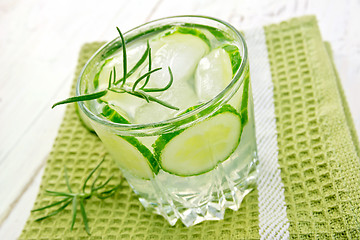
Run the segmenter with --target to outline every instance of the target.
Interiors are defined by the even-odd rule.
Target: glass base
[[[224,219],[225,210],[230,209],[237,211],[240,207],[241,203],[246,195],[250,193],[256,186],[257,171],[256,168],[256,160],[255,158],[252,165],[248,165],[246,178],[236,178],[236,181],[231,180],[231,175],[224,175],[227,166],[219,165],[218,168],[202,176],[195,176],[188,181],[193,182],[191,191],[185,187],[181,189],[181,184],[177,181],[182,179],[169,179],[169,174],[165,173],[160,174],[160,177],[153,181],[151,184],[154,190],[153,194],[148,194],[143,197],[138,193],[140,201],[147,211],[162,215],[173,227],[179,219],[185,226],[189,227],[207,220],[220,220]],[[163,179],[167,184],[167,188],[162,187]],[[244,172],[238,171],[237,173],[244,176]],[[213,181],[209,181],[209,178],[213,178]],[[169,187],[169,183],[175,187]]]
[[[158,214],[162,216],[169,222],[171,226],[174,226],[179,219],[187,227],[192,226],[207,220],[220,220],[224,219],[225,210],[228,208],[237,211],[244,197],[254,189],[246,189],[245,191],[241,191],[237,190],[232,194],[234,195],[230,203],[229,199],[227,200],[212,201],[202,206],[195,208],[172,207],[171,205],[165,205],[154,207],[152,210],[148,202],[144,199],[139,199],[144,206],[148,206],[147,209],[154,213]]]

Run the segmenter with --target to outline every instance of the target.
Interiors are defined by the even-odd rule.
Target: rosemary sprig
[[[163,68],[158,68],[151,70],[148,72],[139,77],[134,83],[132,87],[132,91],[135,91],[136,87],[138,84],[140,82],[145,78],[149,77],[151,74],[162,69]]]
[[[90,173],[85,180],[82,186],[80,191],[78,193],[74,193],[70,186],[69,179],[66,166],[64,169],[64,176],[68,192],[63,192],[48,190],[44,190],[47,194],[55,197],[59,197],[62,199],[60,200],[45,206],[32,210],[32,212],[41,211],[60,205],[60,207],[51,212],[44,216],[36,219],[35,221],[41,221],[48,218],[58,214],[65,209],[68,205],[72,204],[72,220],[70,230],[74,230],[73,229],[76,219],[78,208],[78,203],[80,206],[80,210],[86,232],[90,235],[90,231],[86,212],[84,202],[94,196],[100,199],[105,199],[111,197],[119,187],[120,187],[121,183],[109,189],[105,189],[113,176],[110,176],[105,182],[101,183],[97,183],[99,179],[102,169],[99,170],[92,183],[90,187],[90,191],[86,191],[88,182],[103,162],[104,162],[104,158]]]
[[[148,56],[150,47],[148,41],[147,43],[147,47],[139,61],[135,64],[133,68],[126,74],[126,78],[128,78],[143,64]],[[115,82],[114,81],[114,85],[118,85],[121,81],[122,83],[124,78],[122,78],[120,79]]]
[[[168,69],[170,76],[170,80],[169,82],[165,87],[161,88],[145,88],[143,85],[140,89],[144,91],[145,92],[158,92],[165,91],[170,88],[173,82],[173,75],[170,67],[168,67]]]
[[[123,77],[117,81],[116,76],[116,70],[114,66],[109,76],[109,80],[107,89],[97,92],[89,94],[84,94],[79,96],[67,98],[67,99],[55,103],[52,107],[53,108],[59,105],[71,103],[76,102],[93,100],[98,99],[106,95],[110,91],[118,93],[126,93],[143,99],[148,102],[155,102],[165,107],[175,110],[179,110],[179,108],[173,106],[169,103],[147,94],[149,92],[161,92],[165,91],[171,87],[173,83],[173,75],[169,66],[168,69],[170,77],[170,80],[166,86],[162,88],[145,88],[150,79],[150,75],[155,72],[160,70],[163,68],[157,68],[152,70],[151,62],[151,48],[148,40],[147,43],[147,47],[142,56],[131,70],[127,73],[127,57],[125,40],[119,28],[117,26],[117,30],[120,36],[122,42],[123,50]],[[130,88],[126,83],[126,79],[129,77],[145,62],[146,58],[148,58],[148,71],[139,77],[133,84]],[[138,84],[145,78],[143,85],[139,88],[137,88]]]
[[[126,80],[127,70],[127,58],[125,42],[124,38],[122,33],[118,27],[116,27],[117,30],[120,36],[122,42],[123,52],[123,76],[122,85],[124,85]]]
[[[86,94],[74,97],[71,97],[62,101],[60,101],[54,104],[52,107],[53,108],[59,105],[64,104],[81,101],[85,101],[97,99],[102,97],[105,96],[108,91],[106,90],[104,90],[102,91],[90,94]]]
[[[151,49],[149,45],[149,41],[147,41],[147,45],[149,49],[148,56],[148,71],[151,71],[152,67],[151,53]],[[144,88],[146,86],[150,79],[150,75],[148,76],[147,76],[146,80],[141,88]]]

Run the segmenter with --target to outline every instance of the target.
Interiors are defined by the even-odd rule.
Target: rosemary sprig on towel
[[[48,209],[58,206],[58,208],[52,211],[46,215],[42,217],[36,219],[35,221],[41,221],[56,215],[64,210],[68,205],[72,204],[72,220],[70,230],[74,230],[73,229],[78,211],[78,207],[80,210],[86,232],[90,235],[90,230],[87,216],[85,208],[85,201],[89,199],[94,196],[100,199],[105,199],[111,197],[116,191],[120,187],[121,183],[111,188],[107,188],[108,184],[113,177],[111,176],[103,182],[98,183],[99,178],[101,174],[102,169],[99,170],[97,174],[94,178],[92,184],[88,187],[88,182],[104,161],[104,158],[89,174],[86,178],[82,186],[80,191],[74,192],[70,185],[69,179],[66,166],[64,169],[64,176],[68,192],[62,192],[49,190],[45,190],[46,194],[56,197],[61,199],[48,205],[32,210],[32,212],[42,211]],[[90,187],[89,191],[87,189]]]

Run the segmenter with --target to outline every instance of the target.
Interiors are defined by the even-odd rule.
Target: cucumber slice
[[[128,136],[121,136],[106,132],[101,129],[97,129],[98,134],[108,151],[118,166],[122,169],[132,174],[133,175],[143,179],[149,179],[159,172],[159,166],[153,155],[150,150],[134,137]]]
[[[195,85],[197,94],[202,101],[207,101],[211,99],[221,92],[225,87],[229,84],[238,68],[241,61],[241,56],[236,46],[230,45],[226,45],[222,47],[214,49],[207,55],[201,59],[197,67],[195,75]]]
[[[161,37],[168,36],[174,34],[174,33],[189,34],[197,37],[204,41],[208,46],[210,49],[211,45],[210,41],[208,38],[202,31],[193,27],[179,26],[175,26],[177,27],[174,27],[167,32],[161,35]]]
[[[103,107],[103,109],[101,115],[103,116],[109,120],[113,122],[118,123],[129,124],[130,122],[119,113],[117,111],[115,108],[115,106],[111,106],[107,104]]]
[[[159,167],[151,151],[136,138],[131,136],[123,136],[110,134],[104,131],[99,130],[101,131],[100,136],[108,150],[113,157],[120,168],[124,169],[129,172],[136,176],[140,177],[144,179],[150,179],[153,175],[158,173]],[[120,123],[129,124],[130,122],[117,111],[115,106],[107,104],[103,108],[102,115],[111,121],[116,123]]]
[[[159,166],[151,151],[136,138],[131,136],[124,136],[116,135],[107,131],[103,128],[95,124],[96,132],[113,158],[120,168],[134,175],[143,179],[148,179],[152,178],[154,174],[157,174],[159,170]],[[114,106],[105,103],[101,115],[111,121],[117,123],[122,123],[127,124],[130,122],[118,112]],[[88,123],[87,117],[77,108],[77,113],[85,127],[90,131],[94,132],[92,125]]]
[[[217,41],[222,42],[228,42],[232,41],[232,38],[226,34],[226,33],[222,31],[217,28],[205,25],[192,23],[186,23],[183,25],[189,28],[199,28],[205,30],[206,30],[210,33],[211,33],[213,37],[215,37]]]
[[[232,45],[227,45],[223,46],[223,48],[229,55],[231,62],[233,76],[234,76],[240,65],[242,59],[238,48],[236,46]]]
[[[151,176],[153,176],[153,174],[157,174],[159,170],[159,166],[153,155],[151,151],[137,139],[135,137],[125,136],[118,136],[125,140],[137,149],[146,160],[147,166],[149,166],[151,171],[152,171]],[[141,173],[137,170],[138,173],[136,175],[141,177],[144,178],[149,179],[150,175],[148,169],[147,170],[144,168],[142,173]],[[133,167],[135,168],[128,168],[130,172],[131,172],[138,168],[138,166]],[[130,164],[133,165],[137,161],[130,161]],[[141,159],[137,157],[138,161]],[[126,152],[125,153],[127,156]]]
[[[129,124],[130,122],[124,117],[122,116],[126,114],[121,115],[119,109],[115,106],[110,105],[106,102],[102,109],[101,115],[111,121],[116,123],[120,123]],[[79,108],[78,104],[76,104],[75,107],[76,113],[84,127],[90,131],[90,132],[95,133],[95,131],[90,122],[91,121]]]
[[[192,126],[186,129],[160,136],[156,141],[154,145],[155,154],[163,170],[174,175],[185,176],[192,176],[202,174],[215,168],[220,163],[228,158],[233,152],[239,144],[241,131],[241,121],[240,116],[232,106],[228,105],[224,105],[223,107],[207,119]]]
[[[136,123],[135,118],[135,116],[137,109],[144,105],[148,104],[145,100],[132,95],[128,94],[117,93],[109,91],[106,95],[101,98],[101,101],[105,102],[115,110],[123,117],[127,120],[132,123]],[[102,112],[102,109],[98,110]]]

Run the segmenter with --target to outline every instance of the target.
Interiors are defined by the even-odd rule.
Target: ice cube
[[[199,37],[189,34],[175,33],[159,39],[158,41],[163,43],[161,47],[156,51],[152,51],[152,69],[158,68],[162,68],[162,70],[152,74],[149,82],[148,87],[153,87],[160,88],[166,86],[170,78],[169,79],[168,67],[170,67],[172,71],[174,79],[174,83],[185,80],[193,75],[199,61],[209,50],[208,45]],[[148,69],[146,66],[143,71]]]
[[[213,50],[207,55],[201,59],[197,67],[195,75],[195,81],[196,91],[199,99],[203,101],[207,101],[211,99],[221,92],[230,82],[232,79],[232,67],[229,55],[223,48],[218,48]]]

